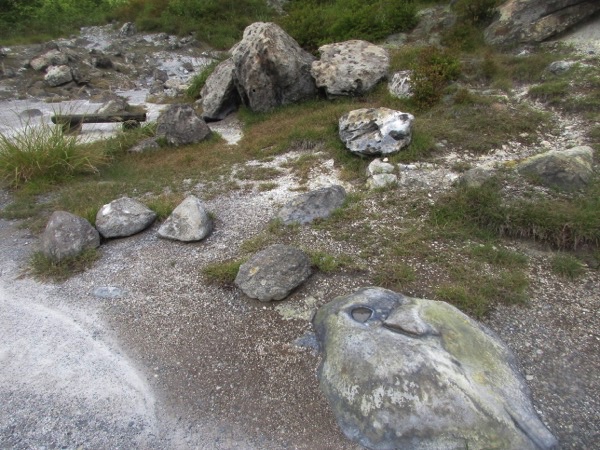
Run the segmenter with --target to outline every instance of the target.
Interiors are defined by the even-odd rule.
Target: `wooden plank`
[[[112,114],[82,114],[60,115],[51,116],[52,123],[70,127],[75,127],[85,123],[112,123],[132,121],[141,122],[146,122],[146,113],[127,113]]]

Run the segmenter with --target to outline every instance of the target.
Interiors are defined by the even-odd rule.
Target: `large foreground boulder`
[[[103,206],[98,212],[96,216],[96,227],[102,236],[106,238],[124,237],[132,235],[144,230],[151,225],[156,218],[156,213],[137,200],[126,197],[122,197]]]
[[[316,87],[310,72],[311,65],[315,58],[299,46],[297,42],[274,23],[257,22],[247,27],[244,32],[242,41],[232,50],[232,56],[235,67],[235,78],[242,101],[253,111],[262,112],[270,110],[278,106],[293,103],[316,96]]]
[[[342,116],[339,121],[339,136],[349,150],[353,153],[367,156],[392,154],[398,152],[410,144],[412,137],[412,124],[414,120],[414,116],[410,114],[385,108],[364,108],[354,110]]]
[[[177,146],[193,144],[199,143],[209,137],[212,132],[206,123],[194,110],[191,105],[171,105],[161,113],[157,120],[157,128],[156,133],[157,137],[165,140],[170,145]]]
[[[159,236],[164,238],[186,242],[190,242],[202,240],[211,233],[213,226],[212,220],[202,205],[201,201],[197,197],[190,195],[179,204],[161,226],[158,231]]]
[[[278,213],[278,217],[285,225],[298,224],[308,224],[319,218],[328,218],[334,210],[342,206],[346,197],[346,193],[343,187],[338,185],[334,185],[327,187],[315,190],[298,196],[289,201]]]
[[[229,58],[218,65],[207,79],[201,91],[202,115],[203,119],[211,121],[224,119],[229,114],[237,110],[241,102],[241,99],[236,87],[234,79],[234,64],[233,59]]]
[[[304,252],[296,248],[280,244],[275,244],[255,254],[245,263],[241,265],[234,283],[249,297],[265,302],[284,299],[297,287],[305,281],[311,274],[310,260]]]
[[[98,232],[86,219],[64,211],[55,211],[51,216],[41,237],[41,249],[43,254],[52,261],[58,262],[66,258],[77,256],[85,250],[99,247],[100,243],[100,237]]]
[[[576,24],[588,18],[594,13],[600,10],[600,3],[596,0],[508,0],[498,8],[498,17],[485,31],[485,38],[488,43],[498,45],[504,45],[540,42],[564,31]]]
[[[319,309],[313,323],[324,355],[318,373],[321,388],[328,399],[341,429],[347,437],[370,449],[384,450],[401,449],[556,449],[557,441],[538,418],[532,405],[527,387],[519,373],[513,355],[490,331],[447,303],[407,297],[382,288],[364,288],[353,294],[337,298]]]
[[[586,186],[589,182],[593,174],[593,149],[588,146],[581,146],[561,151],[549,151],[529,158],[520,163],[517,167],[517,171],[521,174],[530,177],[546,186],[562,190],[569,191],[580,189]]]
[[[317,87],[323,89],[328,97],[349,96],[360,96],[372,89],[378,83],[386,77],[389,66],[389,57],[386,50],[368,42],[359,40],[352,40],[348,41],[326,45],[319,48],[320,60],[312,63],[311,72],[316,82]]]

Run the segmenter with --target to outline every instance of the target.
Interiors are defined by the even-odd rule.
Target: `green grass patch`
[[[215,69],[221,61],[214,61],[204,68],[196,75],[190,80],[189,86],[186,91],[186,95],[189,99],[194,100],[200,98],[200,93],[206,82],[209,76],[213,73]]]
[[[585,269],[582,263],[575,257],[569,254],[563,253],[558,253],[551,258],[551,268],[554,273],[564,278],[571,280],[577,279],[585,273]]]
[[[161,195],[154,197],[150,199],[145,202],[149,209],[153,210],[157,215],[157,220],[162,221],[166,220],[172,213],[175,208],[182,202],[183,198],[182,194],[161,194]]]
[[[62,259],[58,262],[52,260],[47,257],[41,252],[36,252],[32,254],[29,263],[32,274],[37,278],[45,280],[50,280],[58,282],[63,281],[76,274],[83,272],[91,267],[100,257],[100,253],[98,249],[88,249],[76,256]]]
[[[226,261],[211,263],[206,266],[202,269],[202,273],[207,281],[211,283],[223,285],[233,285],[235,279],[239,271],[240,266],[245,262],[245,259],[234,259]]]

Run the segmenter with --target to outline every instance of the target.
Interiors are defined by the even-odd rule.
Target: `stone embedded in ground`
[[[318,310],[313,322],[323,355],[318,374],[321,388],[329,401],[339,426],[347,437],[370,449],[461,449],[465,448],[540,449],[557,449],[557,441],[536,415],[527,386],[518,371],[514,356],[489,330],[447,303],[407,297],[382,288],[366,288],[346,296],[338,297]]]
[[[366,185],[368,189],[379,189],[394,186],[398,184],[398,179],[397,175],[388,173],[380,173],[372,176],[367,179]]]
[[[496,45],[504,45],[540,42],[558,34],[587,19],[596,12],[600,11],[600,3],[596,0],[508,0],[498,7],[494,20],[486,29],[484,34],[486,42]]]
[[[310,223],[316,219],[329,217],[334,210],[342,206],[346,197],[346,192],[342,186],[335,185],[323,188],[299,195],[287,203],[279,212],[277,216],[285,225],[298,224],[306,224]]]
[[[275,244],[253,255],[248,261],[241,265],[234,283],[249,297],[265,302],[284,299],[296,288],[304,282],[311,274],[311,265],[309,257],[299,249],[281,244]]]
[[[339,136],[349,150],[353,153],[368,156],[393,154],[398,152],[410,144],[412,137],[412,124],[415,117],[411,114],[384,108],[364,108],[351,111],[339,118]]]
[[[48,85],[52,87],[56,87],[67,83],[73,80],[71,69],[68,65],[60,65],[58,66],[50,66],[47,70],[44,80]]]
[[[473,188],[477,188],[482,186],[485,182],[489,180],[493,177],[495,173],[493,169],[489,168],[481,167],[476,167],[468,170],[458,179],[458,183],[467,187]]]
[[[197,197],[190,195],[181,203],[177,206],[161,226],[158,231],[159,236],[164,238],[187,242],[198,241],[203,239],[210,234],[213,228],[213,224],[211,219],[203,207],[201,202]]]
[[[252,111],[265,112],[279,106],[298,102],[315,96],[317,91],[314,81],[310,73],[310,67],[315,58],[309,53],[303,50],[295,40],[274,23],[257,22],[252,24],[245,29],[242,41],[232,49],[232,57],[235,67],[235,78],[241,99]]]
[[[103,206],[98,212],[96,218],[96,227],[102,236],[106,238],[124,237],[132,235],[144,230],[151,225],[156,218],[156,213],[155,213],[139,201],[127,197],[123,197]]]
[[[390,94],[398,98],[403,99],[409,98],[413,96],[412,90],[411,79],[412,71],[408,70],[403,70],[393,74],[388,84],[388,89]]]
[[[100,243],[100,237],[98,232],[86,219],[64,211],[55,211],[51,216],[41,237],[41,252],[48,258],[57,262],[67,258],[73,257],[78,255],[87,249],[93,249],[99,247]]]
[[[57,66],[64,65],[68,64],[69,60],[68,56],[64,53],[58,50],[54,49],[47,52],[31,60],[29,64],[33,69],[37,71],[41,71],[46,69],[50,66]]]
[[[549,151],[526,159],[517,166],[517,171],[522,175],[528,176],[546,186],[568,191],[584,188],[589,182],[593,174],[593,149],[588,146],[579,146],[567,150],[557,151]]]
[[[367,176],[371,176],[379,174],[392,174],[395,170],[395,166],[378,158],[375,158],[369,165],[367,169]]]
[[[165,139],[168,144],[178,146],[198,143],[204,140],[210,136],[211,130],[202,118],[200,118],[191,105],[171,105],[160,114],[157,120],[157,129],[156,133],[157,137]]]
[[[362,95],[374,88],[379,82],[386,78],[389,67],[389,55],[385,49],[365,41],[355,40],[325,45],[319,48],[320,60],[312,62],[311,73],[315,80],[317,87],[324,90],[328,97],[349,96],[355,96]]]
[[[221,120],[231,113],[237,110],[241,103],[241,99],[236,87],[234,79],[234,74],[235,66],[232,58],[229,58],[218,65],[207,79],[204,86],[201,91],[202,117],[206,120]]]
[[[135,145],[127,150],[128,153],[143,153],[149,151],[155,150],[161,148],[157,141],[157,138],[153,137],[150,137],[139,142]]]
[[[554,61],[548,66],[547,70],[552,73],[556,75],[561,75],[569,71],[576,63],[572,61]]]

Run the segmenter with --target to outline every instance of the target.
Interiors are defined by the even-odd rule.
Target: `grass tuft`
[[[38,278],[44,280],[63,281],[76,274],[83,272],[91,267],[95,261],[99,260],[100,254],[99,249],[87,249],[75,257],[65,258],[58,262],[52,260],[47,257],[41,252],[36,252],[32,254],[29,264],[33,275]]]
[[[232,285],[239,271],[240,266],[245,262],[245,259],[234,259],[225,261],[213,263],[208,265],[201,270],[208,282],[224,285]]]
[[[559,253],[554,255],[551,261],[551,268],[554,273],[562,277],[570,280],[574,280],[580,277],[585,271],[583,264],[575,257],[571,255],[563,253]]]

